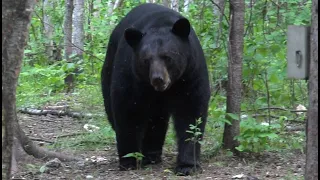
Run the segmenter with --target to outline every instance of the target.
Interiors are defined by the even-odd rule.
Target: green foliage
[[[190,130],[186,130],[187,133],[191,134],[192,137],[187,139],[186,140],[186,141],[190,141],[194,143],[195,144],[197,143],[202,144],[201,138],[200,138],[202,134],[201,129],[200,130],[199,126],[202,122],[201,119],[197,119],[199,120],[196,120],[196,124],[190,124],[189,127]]]
[[[270,145],[271,141],[275,141],[279,139],[279,137],[275,132],[280,129],[281,126],[278,124],[272,124],[270,125],[266,123],[262,124],[263,123],[258,123],[255,118],[249,117],[240,122],[240,135],[235,138],[240,142],[240,145],[235,148],[239,151],[261,152],[265,150],[270,150],[271,146]]]
[[[136,159],[136,166],[139,170],[141,167],[142,160],[144,156],[142,153],[138,152],[132,152],[134,153],[129,153],[123,156],[124,158],[128,158],[131,157]]]

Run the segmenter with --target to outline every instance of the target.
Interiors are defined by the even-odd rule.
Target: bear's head
[[[142,32],[134,28],[129,28],[125,30],[124,36],[126,41],[131,47],[134,53],[133,70],[136,77],[143,81],[148,83],[157,91],[164,91],[170,88],[170,86],[182,76],[186,69],[190,56],[191,49],[189,43],[189,36],[191,28],[188,19],[182,18],[176,21],[172,26],[168,27],[153,28],[149,29],[145,32]]]

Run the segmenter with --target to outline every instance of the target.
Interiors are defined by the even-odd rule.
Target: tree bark
[[[73,8],[74,8],[73,4],[73,0],[65,0],[65,8],[64,25],[64,48],[65,54],[64,56],[66,60],[69,60],[69,58],[72,53],[72,20]]]
[[[72,46],[72,18],[74,6],[73,3],[75,1],[71,0],[65,0],[65,8],[64,27],[64,45],[65,55],[64,55],[67,62],[71,63],[72,61],[70,58],[73,49],[72,48],[73,44]],[[65,83],[67,88],[67,92],[68,92],[72,89],[74,81],[74,78],[72,74],[68,74],[65,79]]]
[[[309,80],[308,84],[309,88],[309,105],[308,112],[307,129],[306,134],[307,132],[307,150],[306,157],[305,180],[313,180],[318,179],[318,0],[312,0],[312,13],[310,43],[311,54],[310,67]]]
[[[229,58],[228,63],[228,72],[227,95],[227,113],[240,114],[241,110],[240,106],[241,104],[241,94],[242,84],[241,86],[242,78],[242,68],[243,46],[244,25],[244,21],[245,5],[244,0],[230,0],[230,27],[229,31],[228,54]],[[223,137],[223,147],[232,151],[236,152],[234,147],[238,146],[238,142],[233,138],[239,134],[240,130],[240,121],[232,119],[230,116],[226,115],[226,117],[233,125],[225,124],[225,127]]]
[[[47,10],[53,8],[53,2],[52,2],[48,0],[44,0],[43,5],[43,9],[44,15],[43,13],[44,27],[44,33],[47,40],[46,43],[46,54],[50,61],[51,60],[53,59],[53,42],[52,38],[53,32],[53,27],[51,23],[51,17],[47,14]]]
[[[11,175],[11,165],[14,131],[14,126],[17,121],[16,108],[16,96],[15,96],[18,77],[20,71],[24,49],[28,35],[28,30],[34,5],[35,5],[35,0],[3,0],[2,3],[2,105],[3,117],[2,121],[5,125],[5,126],[2,138],[2,179],[10,179]]]
[[[176,11],[179,12],[179,1],[177,0],[171,0],[171,8]]]
[[[107,7],[108,5],[108,15],[111,16],[113,12],[113,10],[114,4],[112,0],[108,0]]]
[[[77,55],[80,59],[82,59],[83,51],[82,51],[84,48],[84,13],[85,15],[84,8],[84,0],[74,0],[74,5],[72,21],[73,25],[72,38],[72,42],[74,45],[73,49],[73,53]]]
[[[123,2],[123,0],[115,0],[114,6],[113,7],[113,11],[118,8],[120,7]]]
[[[189,4],[193,1],[191,0],[184,0],[184,2],[183,7],[184,5],[183,10],[184,12],[188,12],[189,8]]]

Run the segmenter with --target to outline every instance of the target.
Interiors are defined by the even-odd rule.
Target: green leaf
[[[31,50],[27,49],[25,49],[24,52],[25,54],[33,52]]]
[[[244,147],[243,145],[240,145],[237,147],[234,148],[241,152],[243,152],[245,148]]]
[[[274,133],[272,133],[267,136],[271,139],[279,138],[278,137],[278,135]]]
[[[278,74],[273,73],[273,75],[272,73],[269,79],[271,83],[278,83],[279,81],[279,79]]]
[[[227,114],[227,119],[229,117],[233,120],[240,120],[239,117],[239,115],[238,114],[228,113]]]
[[[133,153],[129,153],[125,155],[124,154],[123,158],[131,157],[135,157],[135,154]]]

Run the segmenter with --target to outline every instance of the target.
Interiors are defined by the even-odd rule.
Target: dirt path
[[[224,155],[219,155],[202,163],[203,173],[197,176],[180,177],[172,174],[171,169],[174,165],[174,154],[165,153],[161,164],[149,166],[141,170],[129,171],[118,171],[117,164],[118,166],[115,148],[115,144],[112,147],[101,150],[90,151],[72,150],[62,150],[63,152],[82,157],[87,160],[81,162],[65,163],[56,163],[54,167],[49,168],[43,172],[41,168],[46,162],[25,155],[21,155],[18,162],[19,172],[15,174],[15,178],[48,180],[57,179],[95,179],[99,180],[108,179],[112,180],[115,179],[128,180],[132,179],[157,180],[179,180],[186,179],[221,180],[236,179],[235,175],[242,179],[254,180],[261,179],[279,180],[282,179],[303,179],[305,160],[305,156],[299,152],[273,153],[266,153],[258,157],[251,157],[237,158]],[[51,141],[55,141],[55,136],[68,133],[83,132],[83,123],[68,117],[63,117],[59,118],[55,116],[32,116],[23,114],[19,114],[19,120],[25,132],[31,137],[35,137]],[[39,142],[41,146],[44,144]]]

